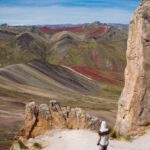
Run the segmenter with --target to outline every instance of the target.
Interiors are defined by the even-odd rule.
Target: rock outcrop
[[[49,130],[54,129],[62,129],[66,128],[71,129],[85,129],[98,130],[100,122],[100,120],[99,118],[90,116],[89,114],[85,112],[80,108],[72,108],[68,106],[69,107],[61,107],[59,103],[55,100],[51,100],[49,106],[46,104],[42,104],[38,107],[39,106],[36,106],[35,102],[31,102],[26,105],[25,115],[25,119],[24,126],[16,137],[16,139],[28,139],[32,137],[35,137],[44,133]]]
[[[125,72],[125,86],[119,101],[119,106],[118,110],[116,126],[116,130],[122,135],[131,135],[140,134],[141,132],[146,130],[150,128],[150,0],[143,0],[133,17],[133,18],[130,24],[130,28],[129,35],[127,53],[127,66]]]

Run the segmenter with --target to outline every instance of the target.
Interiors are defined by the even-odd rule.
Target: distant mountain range
[[[85,25],[90,24],[96,23],[100,24],[104,24],[98,21],[96,21],[92,23],[77,24],[61,24],[47,25],[35,25],[29,26],[31,27],[35,26],[33,27],[45,27],[56,28],[54,29],[58,28],[73,27]],[[109,23],[107,24],[115,27],[125,28],[128,28],[128,24],[123,24],[113,23]],[[10,26],[6,23],[4,23],[0,25],[1,26]],[[29,27],[28,25],[24,25],[25,27]]]
[[[10,81],[6,87],[11,87],[11,82],[19,84],[28,85],[38,88],[44,89],[49,87],[53,88],[52,87],[49,80],[49,85],[44,85],[40,79],[36,80],[34,84],[29,80],[33,78],[32,74],[37,68],[39,72],[43,73],[43,69],[45,65],[45,70],[44,72],[49,70],[49,72],[53,71],[53,73],[46,73],[47,77],[60,82],[61,86],[71,89],[75,92],[98,96],[99,94],[104,98],[108,97],[107,94],[101,94],[109,92],[114,91],[116,86],[120,90],[123,84],[123,73],[126,63],[125,58],[127,37],[128,29],[124,27],[120,29],[120,25],[113,26],[109,24],[103,24],[99,22],[95,22],[90,24],[84,24],[76,26],[64,26],[52,28],[51,26],[38,26],[34,27],[24,26],[15,27],[11,26],[4,26],[0,27],[0,68],[1,66],[0,75],[1,81],[4,82],[4,78]],[[70,70],[71,70],[71,74],[65,74]],[[109,86],[110,90],[103,90]],[[105,85],[103,89],[100,85]],[[3,83],[0,87],[4,88]],[[26,82],[25,78],[29,78]],[[55,86],[54,90],[57,94]],[[28,63],[30,62],[37,62],[35,63]],[[28,70],[24,70],[25,67]],[[41,83],[43,85],[41,88]],[[23,92],[24,90],[19,91]],[[115,95],[116,98],[116,94],[111,94]],[[34,93],[34,89],[32,92]]]
[[[48,61],[50,63],[62,65],[77,66],[87,66],[93,68],[97,70],[123,71],[125,66],[125,57],[126,45],[128,29],[126,25],[119,25],[117,24],[113,25],[107,24],[103,24],[99,22],[95,22],[90,24],[74,25],[66,25],[44,26],[20,26],[16,27],[10,26],[4,26],[0,27],[0,50],[1,48],[0,56],[5,56],[9,56],[3,60],[4,57],[0,60],[1,66],[18,63],[23,63],[35,59],[40,59]]]

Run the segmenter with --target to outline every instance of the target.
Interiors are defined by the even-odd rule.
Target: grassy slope
[[[78,46],[74,46],[70,47],[67,51],[57,52],[55,52],[49,57],[48,62],[51,63],[58,64],[82,66],[86,66],[97,69],[98,70],[119,71],[123,71],[126,63],[125,58],[126,40],[120,41],[110,41],[102,40],[104,41],[94,42],[95,41],[80,42]]]
[[[0,35],[0,58],[1,56],[0,63],[2,67],[7,65],[27,62],[34,59],[40,59],[48,61],[50,63],[62,65],[87,66],[94,68],[98,70],[119,71],[123,71],[126,63],[125,60],[125,55],[127,36],[127,30],[111,29],[103,33],[95,32],[99,29],[91,27],[86,28],[89,30],[82,30],[82,34],[86,37],[87,32],[94,32],[95,36],[92,33],[92,37],[88,37],[81,41],[76,41],[71,39],[63,38],[54,43],[50,43],[50,39],[53,38],[53,32],[48,35],[44,33],[46,32],[40,33],[39,31],[31,32],[27,29],[24,31],[28,30],[25,33],[20,30],[16,36],[4,35],[6,36]],[[80,36],[80,33],[74,31],[75,30],[68,30],[74,32],[76,36]],[[33,40],[29,41],[27,38],[29,37]],[[17,29],[13,28],[12,31]],[[56,50],[56,46],[58,49],[60,50]],[[23,44],[19,46],[18,44]],[[96,38],[96,40],[92,39]]]
[[[7,86],[5,87],[10,90],[14,90],[19,92],[31,94],[40,96],[40,93],[44,97],[58,98],[61,94],[61,96],[59,99],[67,100],[71,99],[70,103],[73,103],[71,101],[76,101],[77,103],[81,103],[77,101],[79,101],[80,97],[84,97],[86,102],[86,97],[92,101],[94,105],[94,106],[90,105],[89,106],[94,109],[95,104],[94,104],[93,98],[97,101],[99,100],[99,96],[102,98],[108,98],[117,99],[119,94],[117,91],[120,92],[121,86],[122,85],[118,85],[103,81],[104,80],[99,80],[99,82],[96,82],[96,81],[83,76],[65,67],[62,67],[53,65],[49,65],[44,68],[45,64],[37,62],[32,62],[27,65],[16,65],[10,66],[0,70],[0,75],[1,87]],[[123,81],[119,81],[117,82],[122,82],[123,84]],[[34,89],[32,90],[30,92],[30,89]],[[109,81],[109,77],[108,75],[108,79]],[[102,106],[98,106],[99,108]],[[87,104],[84,105],[88,105],[88,102]],[[28,89],[25,88],[28,87]]]
[[[0,37],[0,67],[1,67],[13,64],[22,63],[27,62],[35,58],[33,55],[25,53],[19,50],[18,51],[18,47],[17,49],[15,43],[16,42],[14,38],[15,37],[10,38],[2,39]]]

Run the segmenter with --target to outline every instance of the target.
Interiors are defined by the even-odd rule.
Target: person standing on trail
[[[98,134],[99,132],[99,137],[100,137],[98,141],[97,145],[100,145],[100,149],[98,150],[107,150],[107,149],[109,142],[109,129],[107,125],[106,121],[102,121],[100,127],[99,131]]]

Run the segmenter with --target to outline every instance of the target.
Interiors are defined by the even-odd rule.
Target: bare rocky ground
[[[98,150],[99,148],[97,145],[98,135],[97,133],[89,130],[55,130],[48,132],[43,135],[37,137],[28,141],[28,146],[36,145],[38,142],[43,148],[41,149],[46,150],[89,150]],[[110,144],[109,145],[108,150],[150,150],[150,144],[149,140],[150,138],[150,134],[145,134],[145,135],[138,137],[136,137],[129,142],[130,141],[124,141],[110,140]],[[32,148],[30,149],[34,150],[37,148]]]

